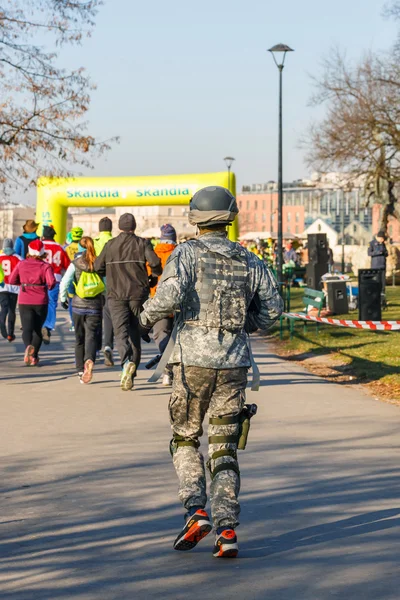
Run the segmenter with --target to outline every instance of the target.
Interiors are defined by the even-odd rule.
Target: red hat
[[[45,249],[42,241],[38,238],[30,242],[28,246],[29,250],[29,254],[32,256],[41,256],[45,254]]]

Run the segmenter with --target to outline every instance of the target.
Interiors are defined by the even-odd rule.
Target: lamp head
[[[228,156],[224,158],[224,160],[226,164],[228,169],[230,169],[232,165],[235,160],[235,158]]]
[[[278,44],[267,50],[272,54],[274,61],[278,68],[283,69],[285,61],[286,53],[295,51],[288,46],[284,44]]]

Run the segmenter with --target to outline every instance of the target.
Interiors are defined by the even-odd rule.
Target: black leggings
[[[42,328],[47,316],[48,306],[46,305],[33,305],[19,304],[19,309],[22,328],[22,337],[25,347],[32,345],[35,350],[33,356],[37,358],[42,342]]]
[[[116,344],[119,354],[122,367],[126,361],[133,361],[137,369],[140,363],[141,355],[141,338],[139,330],[139,318],[141,309],[139,303],[132,301],[109,298],[107,300],[112,320]]]
[[[114,334],[112,322],[110,312],[106,298],[104,296],[103,303],[103,308],[102,323],[99,332],[97,348],[99,352],[102,348],[108,347],[112,349],[114,348]],[[103,331],[104,333],[104,346],[103,345]]]
[[[16,315],[16,309],[18,294],[6,291],[4,292],[0,292],[0,325],[3,329],[8,335],[13,336],[14,334]]]
[[[84,371],[84,363],[89,359],[95,363],[99,334],[101,327],[102,316],[101,313],[96,315],[81,315],[73,312],[73,316],[75,331],[75,358],[76,368],[78,373]]]

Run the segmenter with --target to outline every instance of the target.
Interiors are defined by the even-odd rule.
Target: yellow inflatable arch
[[[66,178],[39,178],[37,185],[37,200],[36,219],[40,224],[40,233],[43,225],[53,225],[57,233],[56,239],[60,243],[64,243],[66,237],[67,213],[69,207],[104,207],[170,205],[187,205],[194,193],[203,187],[214,185],[226,187],[235,195],[236,191],[235,173],[224,172],[212,173],[142,177],[100,177]],[[238,237],[238,226],[237,221],[229,229],[229,238],[236,241]]]

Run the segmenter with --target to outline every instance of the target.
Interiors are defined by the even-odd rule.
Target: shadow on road
[[[102,387],[96,384],[83,400],[86,429],[78,433],[70,413],[57,413],[57,394],[64,390],[59,384],[44,411],[36,436],[50,436],[50,443],[22,450],[6,449],[1,458],[0,582],[2,600],[188,600],[226,600],[240,596],[248,600],[331,600],[333,595],[348,600],[394,600],[399,597],[398,543],[400,527],[400,474],[397,419],[375,420],[362,412],[335,414],[334,397],[343,391],[291,365],[282,367],[277,358],[259,353],[260,365],[268,364],[268,376],[262,385],[283,388],[273,412],[268,418],[262,403],[274,395],[260,394],[260,420],[252,429],[248,449],[239,455],[242,475],[240,545],[240,560],[222,562],[212,558],[212,535],[190,553],[175,553],[171,546],[183,522],[183,511],[177,500],[177,482],[168,451],[169,434],[166,403],[169,390],[146,384],[141,376],[134,393],[119,396],[108,391],[118,386],[118,368],[101,382],[105,390],[101,399],[97,396]],[[70,335],[64,345],[66,364],[53,364],[47,380],[44,371],[26,372],[12,365],[5,376],[6,385],[22,384],[22,396],[30,383],[47,383],[74,377]],[[103,415],[101,433],[92,430],[92,413]],[[318,402],[332,388],[334,392],[320,415]],[[56,431],[57,419],[71,418],[62,434]],[[286,403],[291,393],[295,402],[279,415],[279,403]],[[321,395],[309,409],[310,395],[318,396],[316,385],[321,385]],[[154,348],[145,348],[143,362],[154,355]],[[47,357],[53,362],[57,345],[50,346]],[[76,395],[88,389],[77,382]],[[66,393],[62,400],[68,408],[70,399]],[[113,420],[114,405],[120,416]],[[297,413],[299,402],[305,409]],[[129,424],[124,421],[134,414]]]
[[[400,514],[400,508],[370,512],[346,519],[340,520],[330,523],[326,523],[286,533],[276,538],[266,539],[266,544],[261,546],[256,543],[250,543],[242,552],[242,556],[253,557],[261,557],[289,551],[298,548],[315,545],[376,532],[383,531],[400,526],[400,518],[393,518]]]
[[[172,550],[172,542],[182,523],[182,511],[175,499],[176,481],[166,448],[158,447],[154,452],[147,443],[135,460],[116,460],[114,449],[126,456],[132,450],[132,432],[121,431],[99,436],[92,441],[105,449],[97,460],[82,470],[77,463],[72,474],[56,477],[57,463],[63,464],[64,453],[59,444],[51,461],[54,466],[54,477],[20,485],[40,469],[45,457],[3,459],[3,477],[0,492],[5,502],[12,503],[14,518],[6,518],[0,525],[0,577],[5,577],[11,587],[4,598],[15,600],[48,600],[78,598],[174,598],[196,597],[196,590],[206,578],[223,577],[224,595],[216,594],[217,599],[234,597],[237,583],[259,577],[261,568],[267,582],[270,569],[284,576],[273,585],[278,598],[306,598],[293,583],[285,579],[284,572],[299,569],[304,570],[304,576],[296,574],[305,587],[310,585],[308,569],[320,570],[326,565],[337,570],[355,568],[358,563],[371,566],[371,592],[385,585],[384,568],[392,562],[400,524],[400,468],[386,468],[369,460],[360,472],[354,449],[380,447],[391,430],[377,430],[374,436],[355,435],[348,438],[313,442],[282,440],[278,443],[255,443],[242,456],[243,489],[242,500],[241,560],[221,564],[211,558],[211,542],[204,541],[194,552],[178,554]],[[379,510],[365,510],[370,503],[390,502],[393,507]],[[78,437],[65,442],[65,453],[84,441]],[[186,596],[177,594],[178,581],[185,581]],[[250,597],[261,600],[268,596],[255,590]],[[317,524],[307,525],[311,512],[317,515]],[[357,598],[357,583],[353,591],[345,598]],[[365,594],[365,588],[359,598],[387,597]],[[321,458],[329,453],[331,457],[328,464]],[[371,551],[378,544],[379,554]]]

